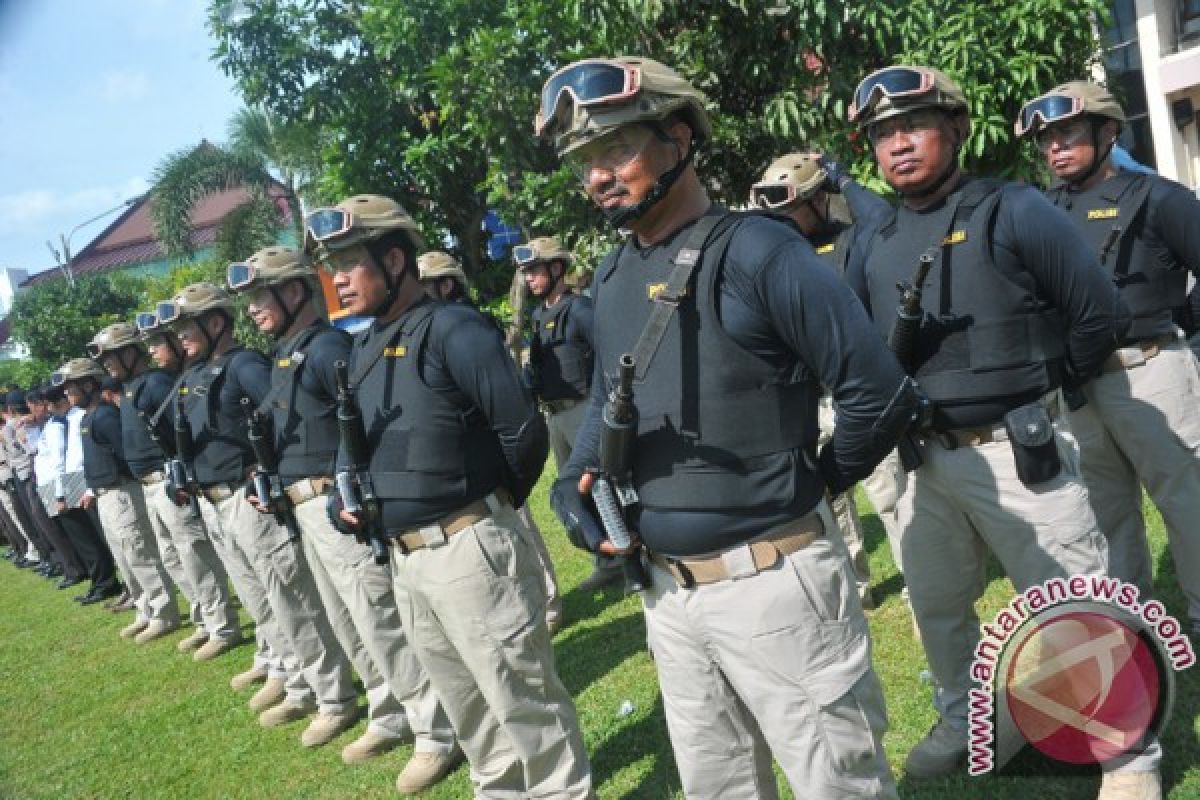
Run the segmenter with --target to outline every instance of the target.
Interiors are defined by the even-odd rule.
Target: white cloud
[[[45,227],[47,236],[59,232],[53,228],[64,227],[63,234],[78,224],[146,191],[150,185],[144,178],[130,178],[122,184],[87,188],[66,192],[42,189],[28,190],[0,196],[0,234],[20,233],[27,234],[30,227]],[[105,220],[97,220],[98,225]],[[80,236],[87,232],[81,231]]]
[[[100,75],[99,88],[99,96],[106,101],[113,103],[120,103],[137,101],[142,99],[148,94],[150,87],[150,80],[147,74],[141,71],[122,69],[111,69],[104,72]]]

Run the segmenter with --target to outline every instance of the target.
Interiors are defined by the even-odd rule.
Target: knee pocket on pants
[[[817,706],[817,722],[821,744],[827,754],[829,774],[834,783],[859,791],[866,790],[861,781],[878,781],[881,760],[877,748],[878,740],[888,726],[881,687],[874,672],[868,669],[850,689],[834,700]]]

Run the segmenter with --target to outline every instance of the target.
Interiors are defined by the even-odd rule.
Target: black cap
[[[122,382],[118,379],[110,376],[101,380],[100,385],[102,390],[105,390],[120,393],[123,387]]]
[[[8,407],[21,409],[26,407],[26,400],[25,393],[19,389],[13,389],[5,396],[5,402]]]

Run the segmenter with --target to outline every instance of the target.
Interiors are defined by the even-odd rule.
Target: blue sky
[[[20,267],[35,273],[54,264],[45,242],[145,190],[155,166],[168,153],[197,144],[202,138],[223,141],[228,118],[242,105],[233,84],[209,58],[215,43],[205,27],[205,0],[0,0],[0,267]],[[112,215],[80,229],[71,239],[71,249],[77,253],[117,215]]]

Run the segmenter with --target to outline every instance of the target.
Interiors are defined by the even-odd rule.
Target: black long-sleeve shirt
[[[819,455],[819,465],[796,463],[795,508],[761,509],[757,515],[743,508],[720,512],[641,512],[639,524],[644,536],[653,529],[657,543],[676,541],[678,546],[666,545],[663,552],[701,552],[718,548],[740,533],[760,532],[769,526],[810,510],[827,485],[838,492],[869,474],[894,445],[915,410],[916,394],[908,387],[904,372],[875,332],[861,305],[834,271],[825,267],[808,243],[791,228],[764,217],[751,217],[740,224],[729,245],[717,287],[717,311],[723,329],[743,348],[768,362],[829,388],[838,411],[838,423],[832,438]],[[599,344],[589,406],[569,461],[561,476],[575,482],[586,468],[597,466],[607,374],[615,374],[615,365],[601,363]],[[635,253],[628,258],[659,258],[674,253],[689,224],[667,241],[643,250],[630,243],[626,249]],[[809,416],[815,432],[816,402],[809,408],[796,408],[794,413]],[[597,291],[596,317],[604,315],[604,291]],[[622,259],[619,269],[638,268]]]

